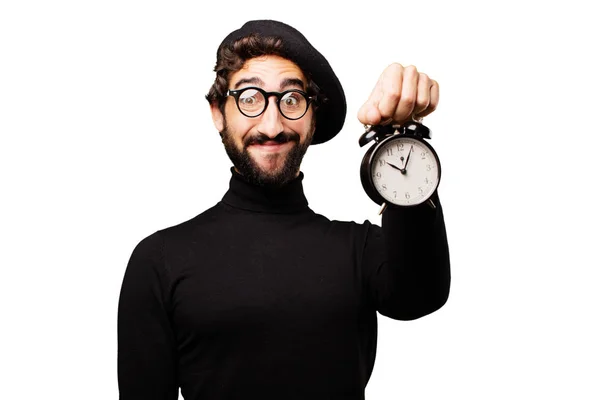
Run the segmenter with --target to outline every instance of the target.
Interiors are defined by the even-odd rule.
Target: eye
[[[298,99],[292,96],[290,96],[284,99],[284,103],[289,106],[292,106],[298,104]]]
[[[254,89],[249,89],[242,92],[238,100],[240,107],[247,109],[253,109],[262,106],[264,98],[262,94],[258,91]]]
[[[302,95],[296,92],[290,92],[285,95],[282,99],[282,101],[283,105],[287,108],[293,108],[297,107],[304,102],[304,99]]]
[[[258,101],[256,97],[257,96],[243,96],[245,97],[240,97],[240,103],[246,105],[250,105],[254,104]]]

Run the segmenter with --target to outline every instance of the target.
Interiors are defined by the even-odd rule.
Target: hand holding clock
[[[394,62],[384,70],[374,88],[369,98],[358,111],[358,118],[361,123],[371,125],[384,124],[392,122],[399,124],[410,121],[412,116],[419,119],[433,112],[437,107],[439,100],[439,84],[424,73],[418,72],[416,67],[411,65],[406,67]]]
[[[359,139],[359,145],[363,146],[368,143],[374,143],[364,156],[361,165],[361,181],[365,190],[371,199],[378,204],[384,204],[380,214],[388,203],[398,206],[417,206],[425,202],[435,209],[435,205],[431,199],[440,182],[441,170],[439,160],[435,151],[424,139],[431,139],[430,130],[419,122],[414,121],[433,112],[437,107],[439,100],[439,85],[426,74],[418,72],[415,66],[404,67],[394,62],[384,70],[367,101],[363,104],[358,113],[358,119],[367,129]],[[411,166],[411,174],[406,171],[410,160]],[[419,153],[420,157],[411,157],[414,151]],[[404,149],[408,149],[408,154],[404,157]]]

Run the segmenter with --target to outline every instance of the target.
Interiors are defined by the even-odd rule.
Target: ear
[[[224,117],[219,108],[217,102],[214,102],[210,105],[213,122],[218,132],[222,132],[224,128]]]

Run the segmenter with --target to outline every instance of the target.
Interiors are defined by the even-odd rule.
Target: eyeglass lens
[[[240,94],[238,101],[239,109],[245,114],[250,117],[256,116],[262,113],[266,107],[267,101],[262,93],[254,89],[247,89]],[[297,92],[289,92],[282,96],[279,106],[281,113],[288,118],[295,119],[300,117],[307,111],[307,100],[303,95]]]

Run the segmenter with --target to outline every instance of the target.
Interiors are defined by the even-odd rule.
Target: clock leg
[[[384,202],[382,207],[379,212],[379,216],[380,215],[383,213],[387,206],[387,203]]]

